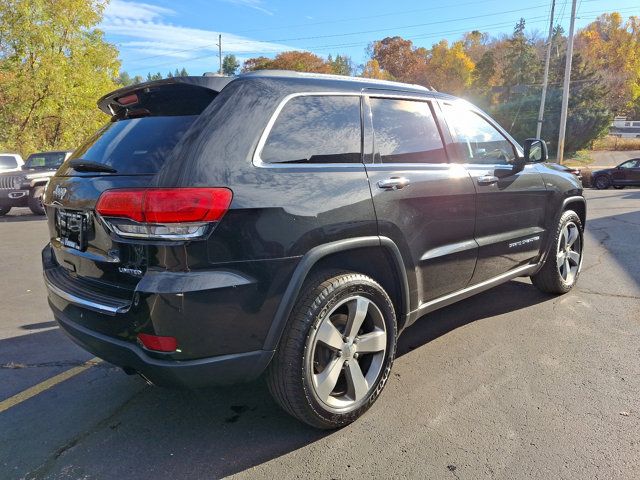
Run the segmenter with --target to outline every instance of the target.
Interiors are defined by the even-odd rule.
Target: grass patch
[[[640,138],[622,138],[610,135],[594,140],[592,150],[619,151],[640,150]]]
[[[564,164],[568,166],[577,167],[585,167],[591,164],[595,160],[591,156],[589,151],[585,150],[581,150],[576,152],[570,157],[564,160]]]

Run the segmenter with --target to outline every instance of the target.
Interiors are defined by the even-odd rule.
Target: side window
[[[434,119],[429,103],[425,101],[418,101],[381,98],[371,98],[372,120],[377,151],[383,163],[444,163],[448,162],[444,147],[443,142]]]
[[[276,120],[270,132],[260,155],[263,162],[270,163],[361,163],[361,139],[360,96],[317,96],[295,97],[286,103]]]
[[[622,168],[628,169],[631,168],[637,168],[637,165],[639,162],[635,160],[632,160],[625,162],[619,166]]]
[[[516,153],[513,145],[492,125],[480,115],[470,110],[459,108],[449,104],[444,104],[443,107],[447,118],[447,122],[455,137],[455,141],[459,144],[464,154],[463,161],[468,163],[485,164],[508,164],[513,162],[516,157]]]

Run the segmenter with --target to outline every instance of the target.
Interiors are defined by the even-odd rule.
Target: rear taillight
[[[232,197],[232,191],[226,188],[150,188],[146,189],[124,189],[108,190],[102,193],[95,207],[97,213],[103,218],[110,228],[123,237],[134,238],[151,238],[177,240],[196,238],[206,234],[210,225],[219,221],[228,210]]]

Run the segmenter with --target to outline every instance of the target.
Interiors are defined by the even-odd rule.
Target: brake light
[[[204,234],[208,225],[221,219],[227,211],[232,199],[232,191],[226,188],[150,188],[148,189],[124,189],[108,190],[102,193],[96,205],[96,212],[119,234],[124,237],[177,239],[194,238]]]
[[[159,336],[141,333],[137,337],[141,344],[147,349],[162,352],[173,352],[177,350],[177,342],[176,338],[167,336]]]

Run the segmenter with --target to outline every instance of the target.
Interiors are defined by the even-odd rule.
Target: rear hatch
[[[45,195],[45,205],[53,255],[51,267],[57,270],[56,274],[64,276],[65,283],[74,282],[86,289],[118,297],[128,297],[151,263],[159,261],[158,249],[162,247],[162,243],[122,238],[114,233],[108,222],[96,214],[95,207],[102,193],[114,189],[141,189],[155,186],[156,176],[166,162],[179,159],[184,138],[200,114],[213,100],[230,79],[188,78],[146,83],[113,92],[99,101],[100,108],[113,116],[110,121],[65,161],[50,182]]]

